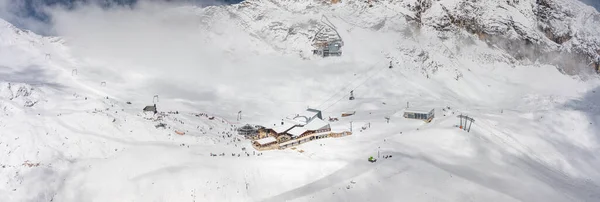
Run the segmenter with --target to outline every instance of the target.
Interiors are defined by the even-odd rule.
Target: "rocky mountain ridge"
[[[351,0],[341,1],[318,0],[308,1],[286,0],[248,0],[238,4],[213,9],[223,9],[232,14],[234,18],[242,19],[240,23],[247,27],[256,27],[249,30],[269,39],[278,38],[287,47],[292,47],[299,50],[308,48],[298,44],[308,43],[313,32],[309,25],[318,24],[318,19],[308,19],[303,21],[286,19],[289,14],[305,16],[321,13],[360,27],[386,32],[402,32],[408,29],[412,32],[437,32],[442,37],[472,34],[490,45],[504,50],[515,58],[522,61],[537,62],[556,65],[567,73],[575,74],[581,71],[593,70],[600,71],[600,14],[593,8],[575,0],[558,1],[554,0],[501,0],[479,1],[463,0],[441,1],[424,0],[372,1],[355,1]],[[303,36],[292,36],[301,32]]]

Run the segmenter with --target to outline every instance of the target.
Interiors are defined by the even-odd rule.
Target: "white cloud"
[[[222,9],[199,9],[183,2],[144,1],[132,7],[114,7],[109,10],[96,5],[79,6],[74,9],[49,8],[48,12],[52,17],[52,31],[65,39],[67,47],[77,63],[77,67],[83,81],[94,85],[105,80],[110,87],[118,86],[119,91],[110,94],[125,99],[144,97],[150,98],[157,93],[164,99],[193,100],[198,107],[209,107],[228,109],[234,105],[241,108],[247,104],[255,108],[269,108],[273,106],[258,106],[252,103],[259,99],[270,104],[279,100],[292,101],[305,100],[310,91],[306,90],[323,84],[309,81],[334,81],[323,75],[314,75],[315,70],[322,70],[324,67],[296,56],[283,56],[275,51],[269,43],[250,34],[259,32],[263,28],[255,27],[256,30],[246,30],[237,17]],[[338,69],[329,65],[327,71],[339,71],[339,75],[352,73],[348,70],[361,67],[354,65],[340,64]],[[305,102],[286,103],[301,109],[305,107]],[[137,95],[128,95],[133,91]]]
[[[166,6],[176,6],[189,5],[202,6],[217,5],[224,4],[218,0],[57,0],[53,1],[43,0],[32,0],[28,1],[22,0],[0,0],[0,18],[8,21],[21,28],[31,30],[37,33],[45,35],[52,34],[56,34],[51,31],[52,27],[44,21],[51,19],[53,14],[47,10],[50,9],[56,9],[60,7],[68,7],[75,8],[75,10],[84,9],[91,6],[102,6],[113,9],[117,9],[120,7],[127,7],[127,5],[133,2],[135,8],[139,4],[148,4],[152,3],[157,5]]]
[[[280,80],[264,79],[259,81],[255,78],[277,78],[304,69],[304,73],[309,73],[299,57],[285,58],[277,55],[269,56],[270,46],[251,35],[233,18],[226,11],[222,12],[215,11],[206,17],[202,14],[203,10],[192,6],[180,7],[186,3],[147,2],[147,1],[130,8],[126,7],[107,9],[92,5],[83,6],[73,10],[51,9],[53,32],[64,38],[75,57],[81,60],[87,59],[82,65],[92,65],[102,67],[102,72],[96,74],[106,75],[107,83],[119,84],[131,89],[148,89],[139,93],[160,94],[162,98],[175,97],[184,99],[216,102],[243,94],[253,94],[265,85],[277,86],[269,89],[276,89]],[[294,75],[286,80],[293,81],[299,75]],[[85,66],[81,66],[79,72],[85,72]],[[261,52],[260,57],[254,52]],[[290,64],[290,60],[298,61]]]
[[[25,7],[28,2],[23,0],[0,0],[0,18],[12,23],[17,26],[26,29],[31,30],[37,33],[45,34],[49,33],[47,32],[51,26],[39,20],[27,15],[25,11]],[[30,3],[32,8],[40,10],[45,9],[37,4]]]
[[[206,58],[222,58],[223,50],[210,48],[216,43],[206,40],[210,32],[203,28],[202,18],[194,13],[193,7],[188,7],[187,11],[178,9],[179,3],[143,2],[132,8],[123,7],[110,9],[104,9],[97,6],[90,5],[67,11],[60,9],[55,9],[51,11],[53,18],[53,32],[65,38],[75,54],[93,58],[100,61],[110,61],[110,65],[123,66],[117,68],[133,69],[137,67],[143,67],[145,71],[161,70],[165,68],[184,68],[192,71],[200,65],[207,65]],[[209,64],[215,66],[220,65],[221,61],[213,60]],[[211,27],[211,31],[219,28]],[[228,26],[224,22],[223,26]]]

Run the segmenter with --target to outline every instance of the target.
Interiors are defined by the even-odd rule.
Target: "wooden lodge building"
[[[278,145],[277,144],[278,142],[276,138],[270,136],[262,139],[259,139],[253,142],[253,146],[256,148],[262,148],[262,150],[277,149]]]
[[[322,119],[321,111],[313,109],[308,109],[300,114],[295,115],[293,118],[287,118],[282,120],[280,124],[270,128],[263,128],[258,131],[258,139],[253,142],[253,146],[258,150],[283,149],[317,139],[332,137],[339,137],[352,134],[350,132],[336,133],[331,132],[331,128],[330,124]],[[273,147],[274,139],[277,144],[277,148]]]

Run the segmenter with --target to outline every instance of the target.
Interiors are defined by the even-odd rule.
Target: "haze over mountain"
[[[3,7],[0,22],[0,201],[504,201],[600,201],[600,105],[600,79],[597,72],[600,61],[600,12],[577,0],[451,0],[343,1],[339,3],[317,0],[247,0],[241,3],[206,6],[197,3],[153,1],[120,1],[124,6],[89,4],[68,8],[44,7],[46,16],[20,18]],[[351,136],[316,140],[285,150],[255,151],[251,141],[235,134],[235,128],[249,123],[274,128],[285,118],[303,112],[307,107],[319,109],[334,131],[353,131]],[[313,54],[315,36],[327,29],[338,34],[343,43],[341,56],[323,58]],[[435,109],[435,118],[429,123],[402,117],[406,107]],[[475,120],[470,131],[461,130],[458,115],[467,115]],[[155,105],[159,114],[143,112],[143,107]],[[48,33],[28,31],[24,27],[36,27]],[[371,156],[379,159],[374,164],[366,160]],[[341,114],[350,112],[355,114],[344,118]],[[356,99],[349,100],[351,90]]]

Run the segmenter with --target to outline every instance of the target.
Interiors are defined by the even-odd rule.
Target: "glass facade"
[[[426,120],[434,117],[433,111],[427,114],[421,113],[405,112],[405,115],[403,115],[407,118],[414,119]]]
[[[334,43],[330,44],[328,48],[330,52],[338,52],[340,49],[340,45],[337,43]]]

